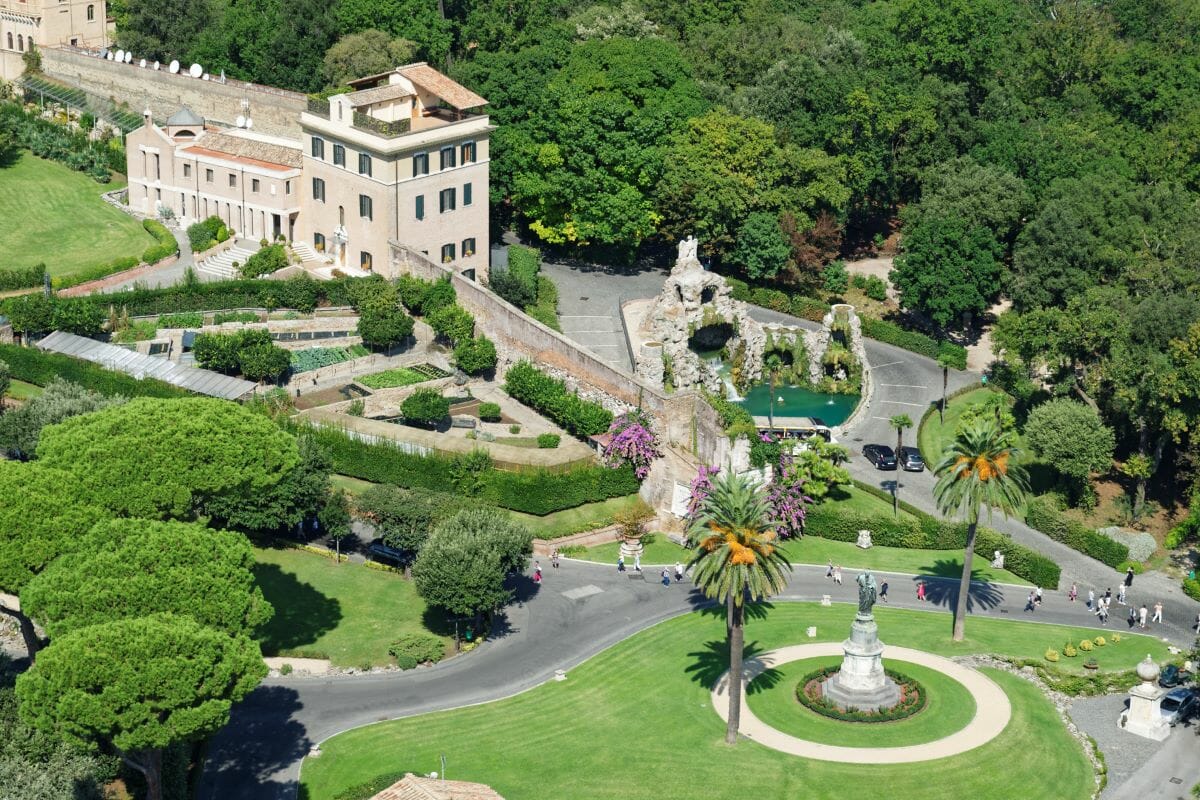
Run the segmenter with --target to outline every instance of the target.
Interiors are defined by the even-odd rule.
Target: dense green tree
[[[4,800],[105,800],[102,785],[115,766],[107,759],[90,754],[83,748],[72,745],[20,722],[14,688],[4,685],[0,690],[0,786],[4,787]],[[0,658],[0,667],[5,666]]]
[[[437,526],[423,546],[412,571],[416,588],[426,602],[454,614],[479,616],[496,611],[512,599],[512,591],[504,585],[507,576],[524,568],[532,548],[532,536],[525,528],[487,509],[477,508],[459,512]]]
[[[729,680],[729,710],[727,719],[726,744],[734,744],[737,740],[742,699],[745,606],[747,602],[758,602],[783,590],[791,565],[784,552],[778,548],[765,492],[744,477],[725,470],[714,481],[689,529],[690,543],[694,550],[688,565],[694,583],[709,598],[723,603],[726,607],[730,665]]]
[[[407,489],[385,484],[373,486],[355,499],[355,512],[371,521],[384,542],[390,546],[415,553],[419,552],[433,529],[444,520],[463,510],[478,504],[453,494],[416,489]]]
[[[238,405],[219,400],[190,398],[169,400],[138,398],[124,404],[67,420],[42,431],[37,453],[41,464],[70,473],[76,490],[94,498],[98,504],[119,515],[187,519],[208,513],[210,499],[226,504],[235,498],[252,507],[300,462],[295,438],[279,429],[270,419]]]
[[[997,240],[1011,247],[1020,228],[1021,221],[1030,209],[1030,199],[1022,181],[1004,168],[994,165],[982,165],[967,156],[931,168],[922,177],[921,202],[905,209],[905,222],[910,225],[917,224],[922,219],[959,219],[969,227],[982,226],[991,231]]]
[[[350,506],[346,491],[342,489],[335,489],[330,492],[324,505],[318,513],[318,519],[324,536],[336,544],[335,561],[340,563],[340,542],[352,533]]]
[[[737,233],[737,239],[728,260],[740,268],[752,280],[769,280],[775,278],[786,265],[791,252],[791,245],[784,236],[776,216],[765,212],[754,212],[747,217]]]
[[[444,397],[439,390],[430,388],[419,388],[406,397],[401,405],[401,412],[406,422],[413,424],[428,426],[433,426],[445,419],[449,413],[450,402],[448,398]]]
[[[231,706],[249,693],[268,672],[257,643],[200,625],[190,618],[164,615],[114,621],[87,627],[60,637],[40,655],[33,667],[17,679],[16,690],[22,720],[67,742],[98,745],[119,756],[125,764],[141,773],[146,780],[147,800],[162,800],[162,750],[172,743],[197,741],[218,731],[228,720]]]
[[[968,524],[964,555],[964,564],[955,607],[952,639],[956,641],[963,641],[972,576],[975,541],[981,508],[986,510],[990,519],[993,509],[998,509],[1007,516],[1017,513],[1022,507],[1029,487],[1024,467],[1016,462],[1021,452],[1011,444],[1011,435],[1003,430],[992,417],[987,416],[964,428],[960,428],[934,468],[937,479],[934,489],[934,497],[940,512],[945,516],[961,515]]]
[[[226,495],[210,498],[206,505],[206,510],[218,524],[239,530],[271,532],[294,529],[315,519],[330,495],[332,462],[331,454],[309,434],[302,434],[297,439],[299,458],[297,466],[285,474],[274,486],[259,493],[255,503],[249,504],[235,494]]]
[[[1032,410],[1025,425],[1024,434],[1032,451],[1074,482],[1076,488],[1085,485],[1091,473],[1107,471],[1111,466],[1115,440],[1113,430],[1105,425],[1096,410],[1080,402],[1060,397],[1039,405]]]
[[[964,314],[982,315],[1000,291],[1001,264],[1000,259],[1002,247],[989,230],[980,226],[968,228],[962,222],[952,219],[927,219],[909,232],[904,243],[904,254],[897,258],[890,277],[906,307],[928,315],[941,326],[957,324]]]
[[[558,20],[564,11],[576,3],[570,0],[461,0],[464,11],[461,17],[459,36],[462,49],[473,54],[502,52],[506,49],[521,51],[544,43],[548,31],[553,30],[553,36],[560,36],[558,32],[570,29]]]
[[[290,352],[269,342],[262,342],[240,348],[238,355],[239,369],[244,378],[254,381],[276,381],[291,367],[291,356]]]
[[[0,449],[11,458],[26,459],[33,457],[41,430],[48,425],[53,425],[65,419],[125,402],[126,398],[118,396],[107,397],[60,378],[55,378],[46,386],[41,394],[26,401],[21,407],[0,415]]]
[[[474,331],[475,319],[470,313],[457,304],[452,304],[443,307],[431,314],[426,320],[436,333],[455,344],[470,339]]]
[[[21,590],[22,609],[54,639],[85,627],[108,621],[167,613],[191,617],[199,623],[236,636],[249,636],[274,613],[256,584],[252,571],[255,561],[252,548],[243,534],[209,529],[194,523],[163,522],[135,519],[118,519],[99,523],[72,551],[62,555]]]
[[[906,63],[923,72],[931,72],[949,81],[970,84],[979,87],[990,80],[989,68],[993,66],[995,52],[1005,49],[1016,9],[1013,4],[1002,0],[900,0],[896,9],[896,34],[902,49],[900,54]]]
[[[343,35],[372,29],[415,42],[423,59],[440,66],[446,59],[450,51],[452,40],[452,22],[439,12],[440,0],[338,0],[332,6],[338,29]],[[393,68],[407,62],[391,64]]]
[[[239,374],[252,381],[275,380],[290,368],[290,352],[274,344],[268,331],[264,328],[250,328],[231,333],[202,333],[197,336],[193,345],[193,353],[198,364],[204,368],[235,375]]]
[[[344,86],[348,81],[389,71],[397,67],[414,61],[418,45],[408,39],[394,38],[388,33],[373,28],[343,35],[324,55],[324,74],[326,82],[332,86]]]
[[[481,335],[477,337],[459,341],[455,346],[453,353],[455,365],[469,375],[477,375],[487,372],[495,367],[497,360],[497,355],[494,343],[485,336]],[[2,430],[2,423],[0,423],[0,430]]]
[[[120,26],[117,32],[117,44],[141,58],[160,61],[165,64],[174,59],[184,61],[200,34],[219,14],[223,8],[210,0],[124,0]]]
[[[359,309],[360,314],[356,330],[361,337],[364,344],[386,350],[390,349],[411,336],[414,328],[414,322],[395,299],[383,298],[366,302]]]

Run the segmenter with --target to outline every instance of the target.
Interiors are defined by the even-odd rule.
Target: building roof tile
[[[399,781],[371,798],[371,800],[503,800],[502,796],[486,785],[477,783],[442,780],[409,774]]]
[[[262,163],[288,168],[300,168],[303,162],[300,148],[265,141],[245,135],[237,135],[221,132],[209,132],[197,141],[193,149],[197,148]]]

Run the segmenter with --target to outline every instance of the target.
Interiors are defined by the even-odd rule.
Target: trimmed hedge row
[[[481,503],[539,516],[585,504],[636,493],[641,487],[630,467],[612,469],[601,466],[589,466],[562,473],[553,473],[543,470],[527,472],[509,472],[490,468],[480,473],[478,498]],[[394,484],[403,488],[421,488],[443,492],[456,484],[461,460],[442,456],[424,456],[406,452],[390,444],[363,442],[333,428],[313,428],[312,435],[330,451],[335,472],[373,482]]]
[[[891,669],[885,668],[884,673],[903,689],[904,699],[895,706],[874,711],[855,708],[842,709],[823,696],[811,697],[806,689],[812,681],[823,681],[841,670],[841,665],[833,665],[816,670],[805,675],[796,686],[795,695],[800,702],[812,711],[823,716],[843,721],[872,723],[902,720],[912,716],[923,710],[927,706],[928,695],[923,685],[913,678]]]
[[[1039,496],[1028,500],[1025,520],[1028,525],[1054,539],[1115,569],[1130,558],[1129,549],[1125,544],[1113,540],[1062,514],[1051,497]]]
[[[131,397],[142,396],[164,398],[190,397],[192,393],[151,378],[139,380],[126,374],[109,370],[94,364],[67,356],[14,345],[0,344],[0,359],[8,364],[13,378],[45,387],[54,377],[61,377],[107,396],[120,395]]]
[[[805,527],[806,533],[838,541],[856,542],[859,530],[871,530],[873,544],[911,549],[961,550],[966,544],[967,523],[940,520],[907,504],[900,504],[912,517],[896,518],[890,515],[862,513],[827,504],[819,504],[809,508]],[[976,551],[986,553],[1000,549],[1005,555],[1005,569],[1036,585],[1049,589],[1057,588],[1060,576],[1060,567],[1048,558],[987,527],[979,526],[976,537]]]
[[[516,400],[546,416],[572,434],[581,437],[600,434],[607,431],[613,419],[613,414],[599,404],[584,400],[576,393],[568,391],[564,382],[540,371],[527,361],[521,361],[509,368],[505,376],[504,391]]]
[[[289,308],[308,314],[320,306],[357,306],[360,295],[356,289],[359,284],[368,285],[374,280],[370,278],[338,278],[328,281],[319,281],[303,276],[283,280],[246,279],[176,286],[159,289],[138,289],[103,295],[104,306],[111,304],[119,308],[126,308],[132,317],[168,313],[247,308]]]
[[[34,266],[22,268],[0,269],[0,291],[7,291],[39,287],[43,284],[43,277],[46,270],[44,264],[39,264]]]

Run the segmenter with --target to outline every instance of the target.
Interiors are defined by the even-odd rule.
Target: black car
[[[1191,674],[1174,664],[1170,664],[1162,669],[1159,680],[1159,685],[1164,688],[1173,688],[1186,683],[1190,680]]]
[[[921,472],[925,470],[925,463],[917,447],[903,447],[900,452],[899,461],[900,466],[904,471]]]
[[[864,456],[875,465],[876,469],[881,470],[897,470],[897,459],[893,449],[885,445],[873,444],[865,445],[862,452]]]
[[[374,540],[366,549],[367,556],[373,560],[390,564],[394,566],[405,567],[410,565],[414,559],[411,552],[392,547],[385,544],[380,540]]]

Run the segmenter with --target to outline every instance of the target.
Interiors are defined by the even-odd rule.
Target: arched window
[[[339,206],[338,212],[339,216],[339,225],[344,225],[345,220],[344,207]]]
[[[14,49],[14,40],[12,32],[7,32],[7,47],[10,51]]]
[[[95,12],[94,5],[88,5],[86,12],[86,17],[88,21],[93,21],[95,17]]]
[[[17,35],[18,50],[22,52],[24,51],[24,40],[22,35]]]

